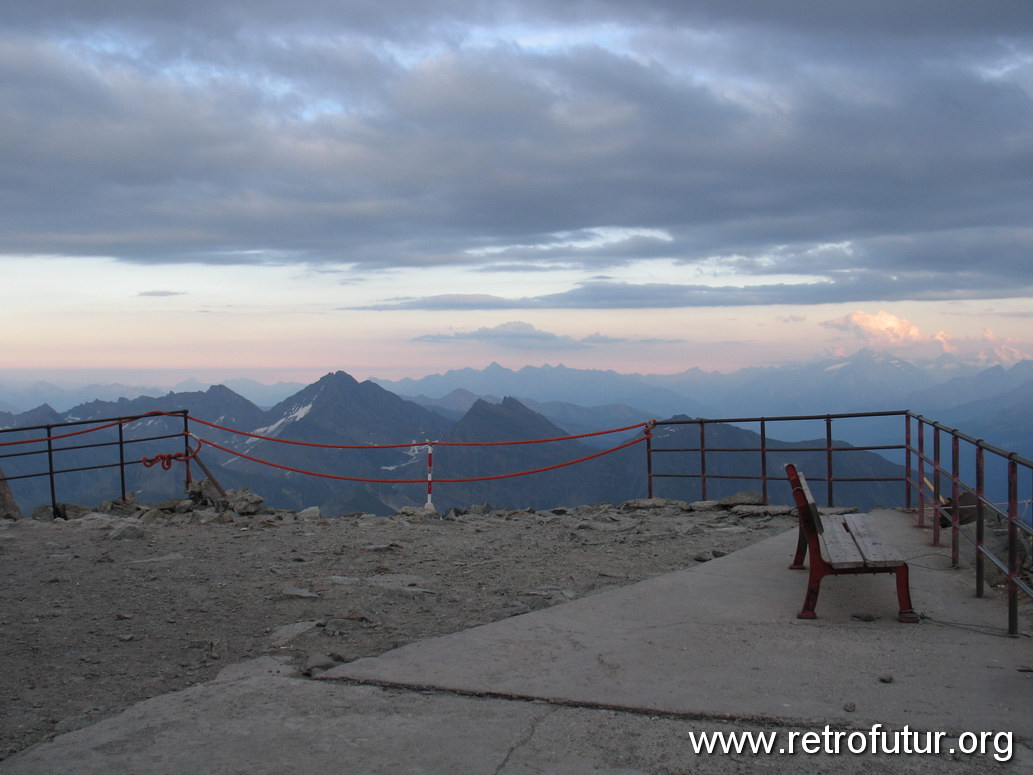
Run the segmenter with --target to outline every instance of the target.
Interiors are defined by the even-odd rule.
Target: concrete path
[[[991,636],[984,630],[926,622],[909,626],[896,621],[897,604],[892,575],[825,578],[815,620],[795,619],[804,597],[806,571],[788,571],[796,534],[791,532],[743,549],[718,561],[452,635],[409,645],[376,658],[362,659],[339,667],[322,676],[461,691],[542,698],[567,703],[650,709],[678,714],[790,720],[804,723],[827,718],[860,725],[874,722],[944,729],[1007,729],[1024,717],[1033,733],[1033,674],[1016,672],[1033,661],[1033,642]],[[1001,607],[977,598],[968,572],[913,568],[912,591],[915,608],[938,622],[986,624],[998,635],[1006,624]],[[924,534],[894,511],[871,515],[915,556],[933,552]],[[945,569],[949,558],[932,554],[913,562]]]
[[[861,772],[873,764],[867,756],[771,757],[694,753],[689,736],[695,731],[775,730],[870,729],[874,723],[958,735],[964,732],[1013,732],[1007,764],[994,762],[994,740],[1003,752],[1003,737],[988,738],[985,756],[877,757],[883,772],[1033,772],[1033,640],[1003,637],[1006,612],[998,599],[974,599],[971,572],[947,569],[946,549],[931,549],[928,532],[912,527],[912,516],[888,511],[872,514],[912,559],[912,592],[916,609],[929,617],[916,626],[896,622],[896,600],[891,576],[837,577],[824,580],[816,621],[797,620],[807,573],[786,569],[795,545],[795,532],[785,533],[709,563],[470,630],[417,643],[335,668],[315,681],[292,678],[271,658],[232,667],[213,682],[141,703],[122,714],[28,750],[0,764],[0,773],[309,773],[486,773],[807,772]]]

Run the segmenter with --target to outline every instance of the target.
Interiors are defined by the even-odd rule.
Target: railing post
[[[226,497],[226,491],[204,463],[199,454],[194,456],[194,458],[207,478],[213,485],[221,496]]]
[[[1017,464],[1013,453],[1009,456],[1008,467],[1008,580],[1007,584],[1008,606],[1008,635],[1012,637],[1018,637],[1018,587],[1016,582],[1019,574],[1018,547],[1019,536],[1018,521],[1018,515]]]
[[[124,423],[118,422],[118,444],[119,458],[120,480],[120,488],[121,498],[124,503],[127,497],[125,452],[124,445],[125,441],[124,434]]]
[[[918,515],[917,526],[920,528],[924,527],[925,522],[926,483],[925,470],[925,447],[924,443],[925,433],[925,422],[922,416],[916,417],[918,435],[917,472],[917,483],[919,493],[918,502]]]
[[[933,521],[932,525],[933,537],[932,544],[935,548],[940,546],[940,524],[941,492],[940,488],[941,466],[941,447],[940,428],[938,424],[934,424],[933,441],[934,445],[933,458],[934,472],[933,479]]]
[[[707,500],[707,480],[706,457],[705,434],[705,423],[700,419],[699,423],[700,451],[701,496],[701,500]]]
[[[656,424],[656,420],[650,420],[643,429],[646,437],[646,461],[647,483],[647,496],[650,500],[654,497],[653,478],[652,441],[652,431]]]
[[[960,482],[959,446],[960,442],[958,435],[951,433],[952,443],[952,471],[951,476],[952,480],[951,497],[952,502],[951,517],[951,556],[952,568],[960,568],[959,548],[960,502]]]
[[[826,435],[826,461],[827,483],[827,506],[834,507],[833,463],[832,457],[832,420],[831,415],[825,415]]]
[[[433,485],[433,446],[429,438],[426,443],[427,449],[427,495],[426,508],[433,509],[432,495]]]
[[[911,418],[910,414],[904,413],[905,429],[905,508],[910,509],[912,506],[912,471],[911,450],[912,446],[911,427]]]
[[[192,474],[190,466],[189,423],[188,410],[183,410],[182,414],[183,424],[184,450],[184,454],[186,458],[184,465],[185,473],[184,491],[189,490],[189,487],[192,482]]]
[[[56,489],[54,459],[54,452],[52,434],[53,426],[49,424],[45,426],[46,431],[49,483],[53,518],[57,519],[60,515],[56,495]]]
[[[984,571],[985,563],[983,550],[985,534],[985,516],[984,501],[985,470],[984,451],[980,440],[976,448],[976,493],[977,497],[976,516],[976,551],[975,562],[976,584],[976,597],[984,597]]]
[[[766,431],[766,423],[765,419],[760,419],[760,446],[761,468],[762,495],[764,504],[769,504],[768,491],[767,458]]]

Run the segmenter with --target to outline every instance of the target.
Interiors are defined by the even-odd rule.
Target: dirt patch
[[[389,518],[361,515],[324,518],[311,511],[299,513],[259,509],[250,515],[182,501],[101,513],[70,509],[73,519],[0,521],[0,741],[0,759],[38,742],[112,715],[139,701],[211,679],[229,663],[266,654],[289,655],[300,670],[309,673],[421,639],[512,616],[712,559],[794,526],[789,510],[645,500],[538,512],[477,509],[442,517],[413,510]]]

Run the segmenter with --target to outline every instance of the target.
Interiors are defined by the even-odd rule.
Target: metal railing
[[[648,424],[645,440],[648,496],[653,497],[656,480],[686,480],[698,484],[700,497],[705,501],[718,481],[758,481],[764,501],[769,502],[771,483],[787,481],[778,462],[796,462],[806,467],[810,481],[824,484],[827,505],[835,506],[837,492],[876,489],[885,500],[882,505],[912,508],[917,496],[917,525],[924,528],[931,512],[932,545],[940,545],[942,528],[950,528],[952,566],[959,567],[962,537],[974,548],[977,597],[984,594],[987,561],[1006,575],[1010,635],[1018,632],[1017,603],[1020,590],[1033,600],[1033,586],[1022,577],[1020,546],[1029,546],[1033,531],[1027,515],[1033,495],[1033,462],[910,411],[903,411],[712,419],[670,419]],[[43,457],[46,461],[35,470],[5,475],[0,482],[47,477],[53,516],[64,516],[58,498],[58,478],[71,473],[118,468],[121,498],[127,497],[126,468],[146,462],[144,458],[128,459],[127,446],[182,437],[187,483],[190,479],[190,420],[187,410],[164,413],[166,422],[181,418],[182,430],[130,437],[125,432],[135,421],[156,419],[155,413],[0,429],[0,469],[6,461]],[[849,421],[871,422],[877,418],[900,418],[896,430],[880,431],[890,443],[871,443],[851,444],[835,438]],[[791,442],[771,436],[771,426],[820,422],[823,430],[816,439]],[[113,448],[110,462],[61,466],[61,461],[79,450]],[[865,452],[879,454],[885,473],[851,474],[849,457]],[[997,556],[985,543],[990,521],[1007,526],[1006,557]],[[733,440],[745,424],[758,426],[751,445],[736,445]],[[79,444],[78,437],[95,431],[113,429],[116,438]],[[967,497],[972,502],[974,533],[963,526],[971,521],[962,519],[963,501]],[[656,471],[659,459],[690,462],[676,470]],[[740,455],[733,465],[718,465],[721,455]],[[682,429],[696,426],[689,442]],[[676,446],[663,445],[664,438],[681,442]],[[209,471],[195,454],[194,458],[211,479]]]
[[[126,471],[129,466],[142,464],[142,459],[127,459],[127,446],[175,438],[183,440],[185,453],[189,453],[189,419],[187,410],[178,410],[167,413],[182,417],[182,430],[154,435],[128,438],[126,430],[131,423],[142,419],[155,420],[154,416],[145,414],[101,419],[78,420],[40,425],[0,429],[0,469],[6,460],[27,460],[46,456],[45,467],[35,467],[29,472],[0,477],[5,482],[48,477],[51,511],[56,518],[64,515],[58,496],[58,476],[74,473],[118,468],[121,498],[125,500],[127,493]],[[71,452],[112,448],[112,461],[85,465],[68,465],[61,468],[61,462]],[[116,438],[88,443],[71,443],[80,436],[94,438],[93,434],[109,428],[117,432]],[[13,434],[25,434],[31,438],[8,440]],[[82,431],[69,430],[87,425]]]
[[[1032,549],[1033,523],[1030,519],[1030,506],[1033,495],[1033,461],[914,413],[908,413],[908,445],[917,460],[914,480],[909,467],[909,482],[918,490],[918,526],[924,526],[926,518],[931,513],[932,544],[940,546],[942,529],[949,526],[952,567],[959,567],[962,537],[970,543],[974,552],[977,597],[984,596],[986,562],[992,563],[1007,578],[1005,586],[1008,602],[1008,634],[1018,635],[1018,595],[1020,590],[1033,600],[1033,586],[1022,575],[1020,547],[1025,547],[1028,560]],[[988,524],[992,523],[1006,525],[1006,558],[998,557],[986,544]],[[942,484],[947,481],[949,496],[945,496]],[[974,523],[974,533],[962,525]],[[917,437],[916,446],[911,445],[911,437]],[[911,434],[912,420],[917,432]],[[927,430],[932,430],[931,443]]]
[[[726,480],[746,480],[759,482],[764,501],[768,502],[770,481],[787,482],[779,467],[770,465],[775,454],[782,457],[799,453],[821,453],[824,474],[812,470],[808,475],[809,482],[825,482],[827,505],[835,506],[835,482],[899,482],[904,486],[904,506],[910,507],[912,498],[909,477],[905,475],[878,477],[869,476],[859,477],[836,475],[834,463],[837,455],[868,451],[884,452],[897,451],[905,455],[905,469],[909,464],[907,443],[858,445],[837,444],[833,434],[834,421],[888,417],[908,418],[909,411],[897,411],[811,415],[706,419],[670,419],[655,422],[655,428],[686,426],[698,426],[698,442],[697,446],[659,447],[651,441],[647,448],[647,476],[649,497],[653,497],[654,480],[660,478],[698,480],[701,500],[708,500],[710,482]],[[819,446],[788,446],[781,440],[770,442],[769,429],[773,425],[816,421],[823,424],[823,438]],[[707,446],[707,426],[738,426],[752,423],[758,426],[759,445],[747,447]],[[708,457],[718,453],[756,453],[757,474],[721,473],[714,471],[708,464]],[[657,473],[654,466],[654,454],[693,453],[698,454],[698,470]],[[773,467],[780,472],[773,476],[769,472]]]
[[[765,503],[770,502],[770,483],[788,481],[776,463],[810,455],[808,479],[825,484],[826,504],[836,506],[837,484],[853,483],[869,486],[891,486],[897,499],[883,504],[914,508],[917,499],[917,526],[926,527],[927,516],[932,513],[932,545],[940,546],[942,528],[949,526],[952,567],[960,567],[962,537],[973,546],[977,596],[984,596],[986,563],[992,563],[1006,578],[1009,635],[1018,635],[1018,595],[1020,591],[1033,600],[1033,587],[1023,576],[1021,547],[1025,546],[1027,558],[1032,554],[1033,525],[1029,519],[1033,487],[1033,462],[910,411],[715,419],[671,419],[657,422],[647,448],[648,497],[653,497],[656,479],[694,481],[702,500],[707,500],[712,484],[723,481],[750,481],[758,483]],[[848,420],[901,417],[900,443],[852,445],[835,438],[834,427],[842,427]],[[843,476],[844,458],[860,452],[874,452],[885,458],[899,458],[899,472],[890,475]],[[823,425],[822,438],[792,446],[769,436],[772,425],[817,421]],[[752,446],[733,446],[707,443],[715,434],[707,429],[715,426],[736,427],[751,424],[759,427]],[[738,454],[740,463],[753,457],[755,467],[750,473],[716,471],[712,463],[719,454]],[[660,429],[695,426],[692,445],[659,446]],[[989,522],[1007,525],[1006,556],[998,556],[985,543]],[[676,471],[656,472],[657,459],[671,455],[690,463]],[[971,498],[972,520],[962,520],[964,496]],[[969,522],[974,523],[974,533],[962,526]]]

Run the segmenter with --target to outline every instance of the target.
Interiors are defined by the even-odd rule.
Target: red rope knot
[[[186,462],[197,456],[201,448],[201,440],[194,437],[198,442],[198,446],[188,452],[178,453],[160,453],[151,458],[145,456],[141,458],[141,462],[145,467],[150,468],[156,465],[160,464],[163,470],[171,470],[173,462]]]

